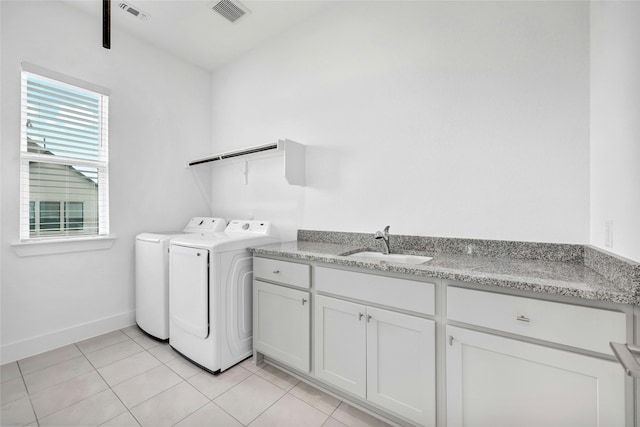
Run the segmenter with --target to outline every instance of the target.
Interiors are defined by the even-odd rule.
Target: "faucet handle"
[[[384,233],[389,233],[390,226],[388,224],[384,229]]]

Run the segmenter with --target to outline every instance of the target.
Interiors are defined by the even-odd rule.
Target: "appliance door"
[[[167,246],[162,240],[155,241],[136,239],[135,286],[136,322],[147,333],[159,339],[165,339],[169,338],[168,296],[169,292],[168,262]]]
[[[170,252],[170,314],[172,322],[184,331],[203,339],[207,338],[209,334],[209,276],[208,272],[209,256],[209,250],[171,245]]]

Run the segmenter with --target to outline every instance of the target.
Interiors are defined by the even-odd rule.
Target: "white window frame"
[[[100,86],[89,83],[28,63],[22,63],[21,92],[20,155],[21,166],[20,171],[20,241],[13,246],[28,245],[36,243],[50,243],[56,252],[60,252],[60,246],[55,244],[66,241],[84,242],[69,248],[69,252],[87,249],[86,241],[94,240],[114,240],[109,234],[109,177],[108,142],[109,90]],[[65,87],[99,96],[101,100],[100,137],[100,149],[99,156],[97,161],[72,158],[40,153],[28,152],[27,135],[26,88],[24,87],[27,76],[33,76],[38,79],[50,82],[61,87]],[[30,229],[29,194],[29,162],[36,162],[96,168],[98,172],[98,229],[97,234],[61,235],[42,237],[31,237]],[[21,254],[24,250],[16,248],[20,255],[34,255],[44,253],[52,253],[41,248],[32,253]],[[112,246],[112,241],[108,245],[100,244],[95,248],[100,249]]]

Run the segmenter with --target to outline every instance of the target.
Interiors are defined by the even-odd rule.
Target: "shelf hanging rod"
[[[192,166],[205,163],[233,158],[248,155],[267,151],[276,150],[279,148],[278,143],[271,143],[263,145],[251,147],[244,149],[218,154],[195,160],[188,163],[189,166]]]

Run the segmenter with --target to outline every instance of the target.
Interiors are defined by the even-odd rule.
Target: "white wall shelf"
[[[286,139],[271,143],[215,154],[188,162],[189,167],[210,163],[232,161],[247,161],[252,158],[260,158],[273,155],[278,155],[282,154],[284,159],[284,176],[289,184],[303,186],[305,185],[305,145]],[[245,180],[247,179],[248,168],[244,168]]]

